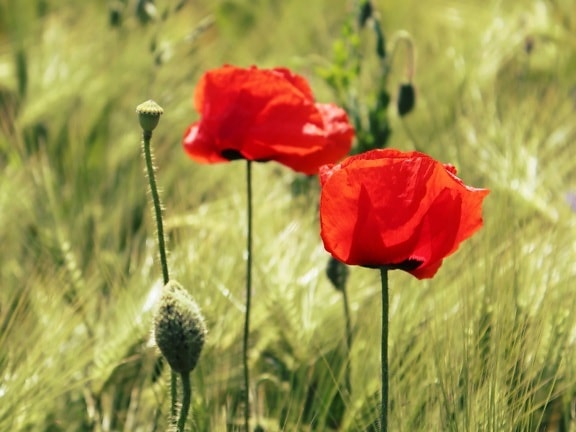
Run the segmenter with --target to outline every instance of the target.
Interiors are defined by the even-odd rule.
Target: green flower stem
[[[152,135],[152,130],[155,126],[151,127],[145,123],[143,127],[142,149],[146,167],[146,171],[152,197],[155,219],[157,227],[158,245],[164,285],[169,282],[169,275],[163,225],[162,212],[162,207],[155,177],[155,167],[153,161],[153,157],[150,143]],[[177,406],[177,376],[175,372],[171,370],[171,405],[170,414],[172,419],[176,418]],[[140,111],[139,113],[142,124],[142,118],[146,119],[146,113]],[[156,115],[152,115],[152,118],[160,116],[161,111]]]
[[[164,235],[161,202],[156,183],[155,174],[155,170],[150,143],[152,131],[143,131],[143,150],[146,166],[148,179],[153,202],[154,211],[157,228],[158,244],[164,284],[167,284],[169,280],[169,276]]]
[[[247,160],[246,169],[247,203],[247,237],[246,252],[247,256],[246,267],[246,298],[245,319],[243,343],[243,359],[245,396],[244,411],[245,432],[249,432],[250,409],[249,386],[250,382],[249,377],[248,352],[250,324],[251,296],[252,262],[252,173],[252,164],[250,160]]]
[[[380,268],[382,291],[382,321],[381,344],[381,404],[380,427],[380,432],[387,432],[388,428],[388,395],[389,391],[388,374],[388,348],[389,316],[389,300],[388,277],[388,269],[384,267]]]
[[[343,303],[345,323],[346,341],[346,355],[345,378],[345,387],[347,392],[350,393],[351,391],[351,381],[350,360],[350,356],[352,347],[353,339],[351,324],[350,312],[349,303],[346,287],[344,283],[341,289],[343,299]]]
[[[188,415],[191,402],[191,392],[190,373],[181,373],[182,387],[182,403],[181,407],[180,414],[177,425],[177,432],[184,432],[186,422]]]

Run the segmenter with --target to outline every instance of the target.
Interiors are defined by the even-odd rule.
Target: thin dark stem
[[[349,306],[349,303],[346,286],[344,285],[341,290],[343,298],[344,315],[345,321],[346,343],[346,355],[345,378],[345,387],[347,392],[350,393],[351,391],[351,385],[350,356],[352,347],[353,339]]]
[[[381,432],[387,432],[388,428],[388,395],[389,391],[388,374],[388,353],[389,309],[388,271],[388,268],[380,267],[382,291],[382,324],[381,347],[381,377],[382,383],[380,429]]]
[[[155,174],[155,170],[150,143],[152,132],[150,131],[143,131],[143,149],[146,165],[148,179],[153,202],[154,212],[157,228],[158,244],[164,284],[167,284],[169,280],[168,266],[167,261],[163,227],[162,210],[161,202],[156,183]]]
[[[252,164],[248,159],[246,167],[247,204],[247,238],[246,253],[247,257],[246,266],[246,299],[245,320],[243,344],[244,389],[244,414],[245,432],[249,431],[250,410],[249,393],[249,376],[248,353],[250,322],[251,298],[252,259],[252,185],[251,172]]]
[[[177,426],[177,432],[184,432],[186,422],[188,415],[191,402],[191,392],[190,373],[181,373],[182,387],[182,404],[178,421]]]

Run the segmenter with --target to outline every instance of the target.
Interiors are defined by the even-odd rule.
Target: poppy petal
[[[204,73],[195,91],[194,104],[201,116],[196,134],[191,134],[190,127],[185,135],[184,146],[188,154],[197,161],[204,163],[222,162],[239,156],[248,160],[261,161],[273,160],[288,166],[293,169],[308,174],[315,174],[321,164],[339,161],[350,149],[353,137],[353,130],[344,111],[337,107],[315,103],[310,87],[304,78],[284,68],[266,69],[226,66]]]
[[[308,151],[307,154],[299,155],[284,153],[279,155],[275,160],[297,171],[305,173],[310,175],[317,174],[320,166],[334,161],[338,161],[346,156],[349,150],[349,144],[352,140],[354,135],[354,129],[349,123],[347,115],[343,109],[331,104],[316,104],[316,107],[323,120],[323,128],[318,128],[313,125],[307,125],[302,132],[306,135],[312,135],[320,144],[315,152]]]
[[[337,259],[345,263],[374,267],[398,268],[409,272],[418,278],[428,278],[434,276],[445,257],[456,251],[460,243],[482,227],[482,203],[489,190],[468,187],[454,174],[456,170],[450,165],[443,165],[425,154],[417,152],[403,152],[391,149],[380,149],[349,157],[336,165],[324,165],[319,171],[322,190],[320,205],[321,235],[326,249]]]
[[[188,127],[183,138],[183,147],[187,154],[193,159],[200,163],[213,163],[226,161],[226,159],[219,153],[216,150],[211,144],[210,138],[205,136],[205,134],[201,131],[199,123],[195,123]]]

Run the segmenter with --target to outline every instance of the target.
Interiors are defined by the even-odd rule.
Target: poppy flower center
[[[230,161],[234,160],[245,159],[241,152],[235,149],[226,149],[221,151],[221,156]]]
[[[392,269],[398,269],[403,270],[408,272],[416,269],[424,262],[421,260],[410,258],[409,258],[398,264],[393,264],[389,266]]]
[[[220,152],[221,156],[229,161],[237,160],[242,159],[252,160],[255,162],[268,162],[272,159],[265,158],[257,159],[253,159],[245,157],[239,150],[233,149],[226,149]]]
[[[387,264],[383,266],[379,265],[371,265],[361,264],[363,267],[375,269],[379,268],[384,267],[390,270],[394,270],[396,269],[403,270],[409,272],[416,269],[423,264],[423,260],[411,259],[407,259],[397,264]]]

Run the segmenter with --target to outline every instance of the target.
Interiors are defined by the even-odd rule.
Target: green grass
[[[144,25],[134,12],[135,2],[127,2],[120,27],[109,26],[109,8],[99,2],[0,0],[0,431],[150,431],[166,429],[169,374],[149,340],[151,323],[150,297],[160,288],[153,219],[147,200],[135,106],[152,97],[166,110],[152,140],[166,215],[171,272],[194,295],[206,317],[210,333],[198,369],[192,374],[193,400],[191,431],[225,431],[228,424],[240,424],[241,352],[243,310],[245,219],[244,163],[199,167],[185,156],[179,144],[185,127],[196,118],[190,98],[201,72],[224,63],[288,66],[307,76],[321,101],[335,97],[315,71],[331,60],[331,47],[351,9],[351,2],[322,0],[185,2],[176,12],[177,1],[157,1],[158,18]],[[567,203],[565,193],[576,190],[575,120],[576,23],[571,2],[432,1],[377,2],[388,42],[399,29],[410,31],[417,49],[417,109],[403,120],[390,110],[391,146],[404,149],[418,148],[456,166],[466,183],[492,189],[484,208],[485,227],[447,260],[434,280],[420,281],[397,271],[390,275],[391,298],[390,323],[391,431],[576,431],[571,411],[576,393],[575,322],[576,214]],[[254,306],[251,342],[253,418],[269,431],[324,430],[342,413],[342,431],[366,431],[377,418],[379,382],[380,299],[378,271],[353,267],[348,285],[355,340],[350,358],[352,393],[343,395],[345,411],[330,403],[342,393],[344,326],[341,298],[323,275],[327,259],[319,237],[316,182],[305,195],[293,196],[290,189],[297,175],[273,163],[254,165]],[[403,52],[399,50],[388,85],[393,97],[403,77]],[[367,74],[360,86],[368,96],[374,76]]]

